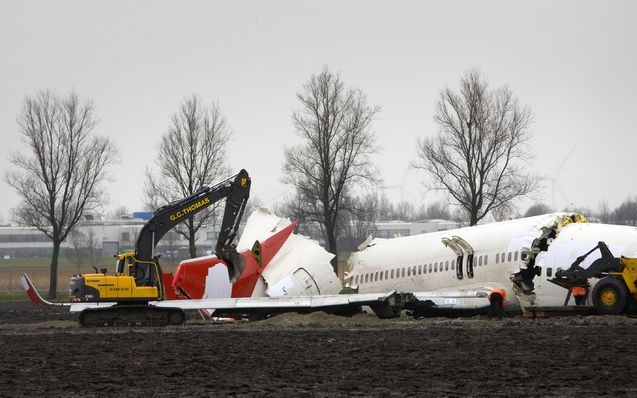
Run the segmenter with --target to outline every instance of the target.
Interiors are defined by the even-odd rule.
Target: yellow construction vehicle
[[[585,288],[587,292],[591,286],[589,280],[593,278],[599,278],[592,291],[592,302],[594,307],[599,314],[619,314],[628,310],[633,303],[637,302],[637,258],[630,258],[624,257],[616,258],[604,242],[600,242],[593,249],[581,256],[566,270],[558,270],[555,277],[549,281],[568,289],[565,305],[574,287],[580,287]],[[596,250],[600,251],[601,257],[593,262],[587,269],[580,266],[586,257]]]
[[[73,301],[92,303],[110,303],[104,306],[93,306],[82,311],[79,317],[80,324],[84,326],[94,326],[114,324],[143,323],[156,325],[179,324],[183,322],[185,317],[183,311],[179,308],[149,306],[148,301],[166,300],[166,289],[170,289],[159,264],[159,258],[154,252],[157,244],[163,236],[178,224],[191,217],[222,199],[226,199],[223,219],[215,250],[217,257],[226,263],[231,281],[236,281],[244,267],[243,257],[237,253],[234,241],[249,195],[251,181],[246,170],[241,170],[238,174],[214,186],[203,188],[192,195],[159,208],[142,228],[137,239],[134,252],[118,254],[114,273],[109,275],[105,268],[98,270],[93,274],[74,275],[70,281],[70,294]]]

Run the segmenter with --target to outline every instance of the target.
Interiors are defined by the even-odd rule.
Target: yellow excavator
[[[225,262],[232,282],[239,277],[244,267],[243,257],[237,253],[234,241],[249,196],[251,181],[248,173],[242,169],[238,174],[216,185],[203,188],[192,195],[159,208],[142,228],[137,238],[134,252],[118,254],[114,273],[109,275],[105,267],[93,274],[74,275],[71,279],[69,291],[73,302],[105,303],[104,306],[89,305],[79,314],[79,321],[82,326],[98,326],[120,324],[148,324],[157,325],[180,324],[186,319],[181,308],[159,307],[147,305],[151,301],[165,300],[168,287],[161,269],[158,256],[153,251],[163,236],[178,224],[225,198],[226,200],[223,219],[215,250],[217,257]]]
[[[589,282],[590,278],[599,278],[592,291],[592,305],[599,314],[619,314],[628,310],[632,304],[637,301],[637,258],[630,258],[624,257],[616,258],[605,243],[600,241],[596,246],[582,256],[578,257],[568,269],[557,271],[555,277],[549,281],[569,290],[565,301],[568,302],[571,292],[576,287],[585,288],[587,292],[591,286]],[[600,251],[601,257],[593,262],[587,269],[580,266],[586,257],[596,250]]]

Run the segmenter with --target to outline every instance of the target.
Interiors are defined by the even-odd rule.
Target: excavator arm
[[[214,253],[227,264],[231,281],[236,280],[243,269],[243,257],[236,252],[236,247],[233,243],[249,196],[251,181],[246,170],[241,170],[238,174],[210,187],[206,187],[185,198],[175,201],[156,210],[152,217],[142,228],[136,241],[135,250],[136,265],[142,267],[146,264],[152,263],[156,245],[162,237],[178,224],[211,206],[225,197],[226,201],[223,220]]]

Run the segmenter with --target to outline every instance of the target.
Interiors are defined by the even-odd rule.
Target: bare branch
[[[65,98],[45,90],[31,97],[26,97],[21,111],[17,119],[25,146],[30,149],[30,154],[13,153],[9,159],[18,170],[8,171],[5,175],[5,181],[17,192],[21,202],[12,212],[13,219],[22,224],[34,227],[46,234],[53,243],[49,297],[55,297],[57,288],[57,258],[60,246],[86,211],[98,206],[103,200],[102,184],[106,178],[106,169],[115,162],[118,150],[108,138],[93,136],[92,131],[96,124],[95,109],[92,101],[81,101],[76,92],[70,92]]]
[[[379,111],[380,107],[369,105],[365,95],[360,89],[346,88],[340,74],[331,73],[326,66],[319,74],[311,77],[297,96],[301,104],[300,108],[293,111],[292,118],[295,129],[304,142],[297,146],[285,148],[283,168],[284,174],[282,181],[293,186],[296,194],[286,208],[305,221],[319,223],[324,231],[327,243],[331,252],[336,253],[336,233],[343,222],[340,214],[347,206],[352,188],[372,185],[378,182],[378,173],[371,160],[371,156],[378,151],[371,128],[372,123]]]
[[[150,170],[146,170],[146,181],[144,189],[145,203],[149,209],[155,209],[175,200],[186,197],[222,178],[229,172],[226,157],[226,146],[231,136],[230,128],[216,103],[206,107],[198,96],[192,95],[184,100],[176,113],[172,115],[168,131],[162,138],[158,150],[156,165],[159,171],[156,176]],[[217,204],[178,225],[175,231],[188,239],[191,257],[196,257],[196,235],[202,226],[210,222],[215,222]]]
[[[510,207],[512,201],[533,191],[537,186],[537,179],[522,172],[522,163],[529,158],[527,147],[531,134],[529,128],[532,121],[532,114],[529,108],[520,106],[510,90],[506,87],[491,91],[486,82],[477,71],[470,71],[461,79],[459,92],[455,92],[448,88],[441,91],[434,118],[439,127],[439,132],[436,136],[423,138],[417,142],[417,160],[412,167],[424,170],[433,178],[432,188],[446,191],[469,215],[472,226],[491,212]]]

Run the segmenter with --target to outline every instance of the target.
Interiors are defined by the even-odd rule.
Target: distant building
[[[133,250],[137,237],[142,227],[153,214],[149,212],[136,212],[131,215],[125,215],[116,220],[102,220],[94,216],[87,216],[76,228],[62,244],[60,255],[96,258],[110,256],[123,252]],[[53,244],[45,234],[33,228],[14,226],[0,226],[0,258],[29,257],[43,257],[50,256]],[[444,220],[425,220],[416,222],[389,221],[375,223],[371,229],[374,238],[392,238],[398,236],[408,236],[457,228],[460,226],[457,222]],[[175,260],[185,259],[189,257],[188,240],[172,230],[162,238],[156,250],[164,258]],[[199,255],[213,254],[220,226],[211,224],[198,230],[196,243]],[[342,235],[338,237],[339,252],[353,251],[369,236],[349,237]],[[325,244],[319,228],[311,228],[310,237],[317,240],[323,245]]]
[[[454,221],[442,220],[435,219],[433,220],[425,220],[414,222],[390,221],[376,222],[371,229],[367,236],[354,236],[339,235],[338,240],[338,248],[339,252],[348,252],[355,251],[361,243],[367,239],[370,234],[375,238],[380,238],[387,239],[397,237],[402,237],[440,231],[457,228],[461,225]]]
[[[435,219],[431,220],[425,220],[414,222],[391,221],[383,222],[378,222],[374,225],[376,230],[374,236],[378,238],[391,238],[397,236],[408,236],[452,229],[460,227],[458,223],[454,221]]]
[[[92,257],[110,256],[133,249],[139,232],[147,220],[128,216],[124,216],[117,220],[98,220],[90,216],[85,218],[67,238],[62,244],[61,251],[61,256],[88,255]],[[43,233],[34,228],[17,226],[0,226],[0,258],[29,257],[43,257],[51,255],[52,247],[51,240]],[[156,250],[165,257],[180,259],[189,257],[187,238],[172,231],[165,235]],[[198,252],[202,254],[207,251],[211,250],[216,243],[219,228],[213,225],[201,227],[197,235],[197,242]],[[139,214],[146,217],[148,214]]]

